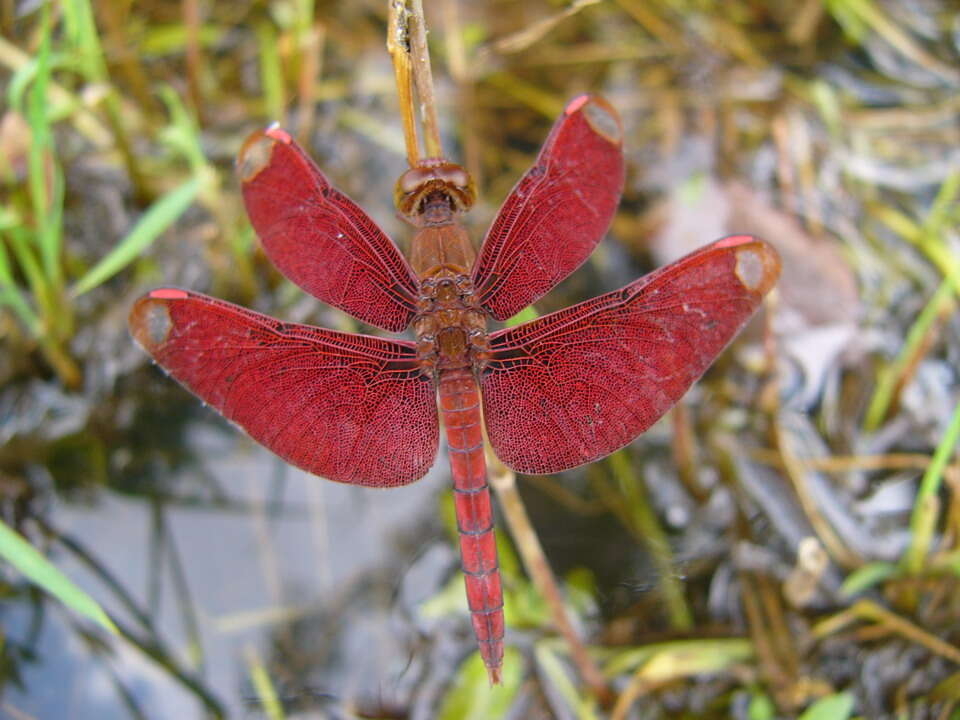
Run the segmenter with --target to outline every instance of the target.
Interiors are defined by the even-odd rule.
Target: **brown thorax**
[[[472,206],[475,195],[473,184],[468,174],[460,166],[441,160],[427,160],[405,173],[397,183],[396,194],[397,208],[417,229],[411,243],[410,262],[420,281],[420,296],[417,315],[414,321],[421,367],[426,372],[452,368],[472,367],[478,370],[487,359],[489,348],[486,329],[486,316],[477,303],[470,273],[477,255],[465,230],[458,224],[457,215]]]

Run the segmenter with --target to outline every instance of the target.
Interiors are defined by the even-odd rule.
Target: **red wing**
[[[403,485],[422,477],[432,465],[438,448],[438,420],[433,382],[418,370],[415,344],[283,322],[201,294],[173,289],[160,289],[139,299],[130,313],[129,324],[136,341],[177,380],[280,457],[304,470],[336,481],[378,487]]]
[[[772,246],[746,235],[722,239],[622,288],[517,327],[491,334],[491,358],[481,379],[484,412],[489,438],[498,457],[507,465],[524,474],[549,474],[598,459],[627,444],[668,411],[703,373],[754,312],[779,275],[780,261]]]
[[[269,258],[286,277],[317,298],[349,313],[365,323],[396,332],[405,328],[412,318],[418,293],[416,277],[398,248],[363,210],[333,186],[300,147],[283,131],[276,127],[254,134],[246,141],[237,161],[247,212]]]
[[[486,236],[473,272],[474,285],[481,305],[499,320],[506,320],[544,295],[585,261],[607,230],[619,200],[625,178],[621,145],[622,129],[616,111],[600,97],[583,95],[571,101],[549,135],[535,163],[508,196]]]

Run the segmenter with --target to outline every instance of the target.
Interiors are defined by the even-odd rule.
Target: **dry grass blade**
[[[837,633],[847,626],[859,620],[875,623],[910,640],[947,659],[954,663],[960,664],[960,649],[955,646],[928,632],[902,617],[868,599],[861,599],[848,608],[817,623],[812,629],[813,637],[824,638]]]
[[[389,5],[389,16],[387,38],[387,47],[393,62],[400,105],[409,166],[417,166],[421,156],[417,135],[414,90],[419,105],[424,144],[422,158],[443,158],[436,106],[425,18],[420,0],[392,0]]]
[[[427,28],[421,0],[411,0],[411,11],[408,16],[410,25],[409,29],[410,49],[413,56],[412,66],[415,85],[420,104],[424,136],[424,151],[427,158],[440,158],[444,157],[440,137],[429,49],[427,43]]]
[[[503,465],[491,452],[487,452],[488,471],[491,485],[495,490],[506,521],[524,564],[536,587],[548,604],[553,621],[567,642],[574,663],[595,697],[603,703],[609,702],[611,696],[605,680],[569,620],[559,586],[546,558],[535,530],[530,521],[516,487],[516,477],[513,471]]]
[[[538,42],[541,38],[566,19],[575,15],[585,8],[600,2],[602,0],[574,0],[566,9],[542,19],[519,31],[494,42],[492,47],[496,52],[506,54],[521,52]]]
[[[800,503],[809,521],[816,532],[818,537],[835,561],[847,568],[855,568],[863,564],[863,559],[853,552],[841,539],[820,510],[815,499],[808,488],[803,465],[793,453],[787,433],[778,423],[775,431],[782,464],[787,476],[790,480]]]
[[[875,3],[871,0],[845,0],[844,4],[847,10],[858,15],[880,35],[903,55],[935,75],[952,84],[960,83],[960,74],[956,69],[942,62],[919,45],[893,21],[880,11]]]
[[[415,116],[413,90],[413,73],[410,55],[409,22],[406,0],[392,0],[389,4],[389,14],[387,38],[387,49],[391,57],[394,70],[408,163],[409,167],[415,167],[420,157],[420,151]]]

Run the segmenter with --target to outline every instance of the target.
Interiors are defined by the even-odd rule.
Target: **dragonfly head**
[[[447,204],[450,214],[467,211],[473,204],[476,196],[475,187],[469,173],[459,165],[440,159],[427,159],[421,161],[414,167],[408,170],[400,177],[395,188],[395,203],[400,213],[410,220],[413,224],[421,224],[418,220],[429,210],[434,213],[439,205]]]

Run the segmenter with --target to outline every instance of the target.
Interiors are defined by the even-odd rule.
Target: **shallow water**
[[[303,667],[275,668],[279,676],[309,682],[311,692],[340,699],[390,697],[402,682],[410,660],[411,602],[428,598],[457,566],[452,551],[427,552],[442,538],[435,521],[438,493],[445,492],[445,472],[436,470],[411,487],[392,490],[367,490],[323,481],[285,466],[270,454],[215,421],[191,423],[186,435],[202,466],[169,477],[171,488],[196,482],[197,471],[216,479],[226,492],[226,503],[190,506],[151,503],[150,499],[102,491],[91,504],[76,504],[54,498],[48,522],[84,548],[94,549],[98,562],[123,584],[141,608],[149,608],[154,628],[178,663],[186,669],[197,652],[185,627],[184,612],[192,614],[198,624],[204,669],[197,673],[202,684],[233,717],[254,702],[244,658],[251,647],[270,665],[292,661],[282,652],[297,647],[291,664]],[[49,602],[36,649],[40,663],[23,666],[24,691],[14,690],[5,697],[11,705],[38,718],[72,717],[80,720],[130,717],[120,703],[114,681],[119,679],[151,718],[195,717],[199,703],[165,669],[127,642],[113,643],[114,655],[95,660],[70,626],[74,621],[63,609]],[[63,551],[54,556],[66,573],[92,594],[119,623],[131,626],[136,622],[104,586],[101,577]],[[27,607],[6,608],[4,622],[14,640],[27,626]],[[400,593],[400,586],[415,564],[419,587]],[[174,556],[188,593],[179,592],[170,557]],[[292,681],[291,694],[305,691]]]

